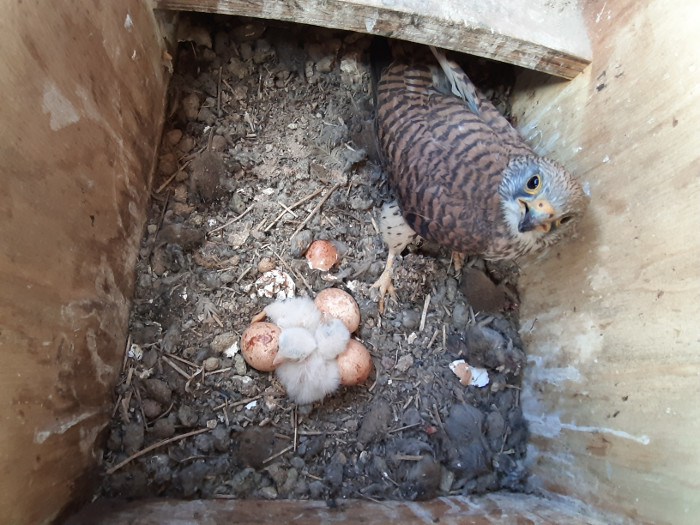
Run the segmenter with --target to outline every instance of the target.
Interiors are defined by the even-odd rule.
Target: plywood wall
[[[162,9],[184,10],[273,19],[382,35],[464,52],[513,64],[567,78],[575,77],[589,64],[591,51],[577,3],[569,0],[502,0],[496,1],[472,0],[316,0],[265,2],[252,2],[248,0],[154,0],[156,6]]]
[[[532,431],[531,460],[544,487],[635,519],[659,523],[697,523],[700,512],[700,52],[698,41],[699,4],[692,0],[669,3],[660,0],[607,2],[599,0],[585,3],[585,16],[593,48],[593,62],[583,75],[567,84],[526,72],[520,79],[514,108],[523,134],[537,150],[561,161],[588,183],[593,204],[577,239],[542,258],[528,262],[523,271],[522,330],[530,352],[527,384],[523,396]]]
[[[69,500],[90,495],[85,489],[86,473],[100,455],[94,441],[105,425],[111,404],[111,392],[121,364],[135,257],[142,230],[150,176],[161,125],[166,77],[161,56],[162,47],[153,13],[143,1],[129,0],[117,2],[77,1],[69,2],[3,2],[0,23],[0,216],[0,479],[0,521],[7,523],[44,523],[52,520]]]

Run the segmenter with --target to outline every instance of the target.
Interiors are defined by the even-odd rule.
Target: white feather
[[[336,359],[324,359],[319,352],[313,352],[310,356],[301,361],[290,361],[282,363],[276,370],[276,374],[279,380],[285,388],[288,396],[297,404],[306,404],[321,400],[328,394],[336,390],[340,384],[340,377]]]
[[[348,330],[340,320],[333,318],[328,322],[321,324],[321,313],[310,298],[300,297],[272,303],[265,308],[266,313],[274,323],[282,328],[279,338],[278,351],[275,361],[279,365],[275,371],[277,377],[291,399],[298,404],[306,404],[321,400],[328,394],[333,392],[340,386],[340,375],[335,357],[344,350],[350,337]]]
[[[313,334],[305,328],[299,327],[290,327],[282,329],[278,342],[278,355],[280,359],[299,361],[304,359],[311,355],[317,348],[316,341]]]
[[[350,338],[350,333],[343,323],[338,318],[332,318],[327,322],[319,325],[314,334],[319,353],[326,359],[335,359],[345,348]]]
[[[289,327],[303,327],[313,332],[320,323],[321,319],[321,314],[311,298],[307,297],[294,297],[282,301],[278,301],[269,305],[264,309],[267,316],[278,326],[283,329]]]

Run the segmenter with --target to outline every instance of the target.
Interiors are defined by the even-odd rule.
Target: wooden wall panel
[[[166,499],[133,501],[98,501],[83,508],[80,513],[69,520],[66,525],[129,525],[135,523],[151,525],[166,523],[215,523],[238,524],[265,523],[330,523],[376,525],[395,523],[408,523],[412,525],[490,525],[549,524],[558,523],[570,525],[602,525],[610,523],[608,519],[565,501],[553,501],[531,495],[504,492],[471,497],[444,497],[421,502],[411,501],[338,500],[333,507],[324,501],[295,501],[283,500],[271,502],[260,500],[172,500]]]
[[[553,156],[579,175],[591,188],[591,209],[577,239],[539,259],[530,261],[523,269],[522,331],[530,356],[523,400],[533,434],[531,453],[534,469],[546,488],[578,498],[597,507],[655,523],[696,523],[700,512],[700,49],[697,36],[700,5],[692,0],[671,3],[597,0],[585,3],[585,17],[594,52],[592,65],[579,77],[567,84],[527,72],[520,77],[514,108],[522,133],[538,151]]]
[[[261,2],[252,0],[155,0],[158,8],[236,15],[287,21],[381,35],[455,50],[510,63],[570,79],[582,71],[590,61],[590,47],[577,2],[566,0],[503,0],[497,1],[469,0],[318,0]]]
[[[90,496],[83,483],[101,453],[94,443],[110,412],[112,387],[118,374],[124,350],[127,315],[133,287],[133,267],[145,217],[152,167],[161,127],[166,82],[156,21],[149,5],[137,0],[104,3],[96,0],[77,0],[70,2],[3,2],[0,24],[0,93],[0,215],[0,351],[3,359],[0,368],[0,521],[11,523],[43,523],[52,520],[71,499]]]

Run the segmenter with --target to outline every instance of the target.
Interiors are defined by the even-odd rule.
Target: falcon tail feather
[[[377,102],[376,98],[377,90],[377,85],[381,76],[382,71],[392,62],[392,51],[388,39],[385,37],[375,35],[372,39],[370,46],[370,48],[371,81],[375,107]]]
[[[475,114],[479,115],[478,104],[478,98],[474,86],[469,79],[466,74],[455,62],[448,60],[444,53],[433,46],[428,46],[440,65],[450,84],[451,90],[454,95],[464,100],[471,111]]]

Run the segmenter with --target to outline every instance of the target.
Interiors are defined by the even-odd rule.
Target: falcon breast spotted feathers
[[[376,129],[380,155],[397,201],[384,206],[380,223],[383,237],[389,248],[386,270],[374,285],[380,289],[380,311],[387,290],[395,297],[391,277],[392,259],[405,248],[417,234],[463,255],[478,255],[490,260],[510,259],[541,250],[570,234],[573,226],[586,209],[588,198],[578,181],[557,163],[536,154],[492,103],[481,95],[461,68],[432,47],[436,62],[422,63],[409,60],[396,61],[382,71],[376,87]]]

